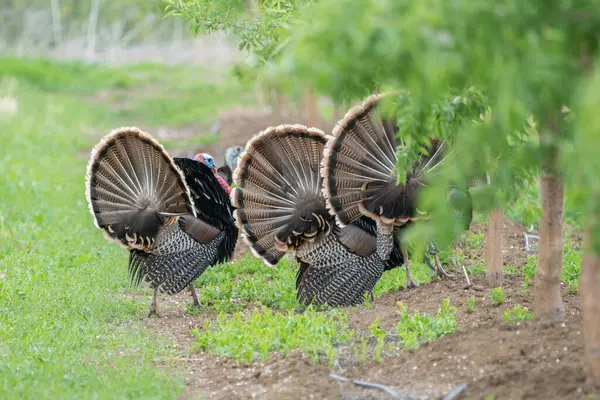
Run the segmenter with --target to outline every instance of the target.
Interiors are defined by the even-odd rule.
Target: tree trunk
[[[534,302],[536,316],[543,319],[564,320],[564,306],[560,292],[561,276],[563,260],[563,228],[562,230],[564,207],[564,183],[562,175],[557,173],[559,149],[553,144],[541,173],[541,187],[542,219],[540,225],[539,258],[535,279]]]
[[[318,107],[317,100],[312,90],[308,89],[304,89],[303,94],[303,113],[305,118],[307,122],[306,123],[308,127],[319,127],[318,112]]]
[[[276,96],[276,109],[278,114],[282,116],[286,116],[289,115],[287,99],[285,95],[281,90],[277,89],[275,90]]]
[[[334,104],[333,106],[333,110],[332,115],[333,123],[335,124],[342,118],[344,114],[343,115],[344,110],[342,109],[343,107],[343,105],[338,105]]]
[[[50,0],[51,8],[52,19],[53,35],[55,45],[61,44],[62,40],[62,29],[59,0]]]
[[[100,6],[100,0],[92,0],[92,2],[89,16],[88,21],[87,44],[86,49],[86,58],[88,62],[94,61],[95,57],[97,34],[97,30],[98,18]]]
[[[492,210],[488,217],[488,227],[486,241],[486,263],[487,261],[486,275],[488,283],[491,287],[497,287],[503,285],[503,237],[502,239],[504,220],[504,213],[502,208]]]
[[[588,376],[596,387],[600,389],[600,318],[597,317],[600,315],[600,256],[592,249],[592,235],[589,227],[585,230],[584,243],[584,247],[585,251],[582,264],[582,269],[580,279],[580,289],[581,303],[583,318],[583,329],[585,345],[585,362]]]

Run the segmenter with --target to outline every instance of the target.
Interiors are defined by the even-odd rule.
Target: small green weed
[[[466,237],[465,241],[466,247],[473,249],[480,249],[483,245],[484,238],[484,234],[485,233],[482,232],[478,233],[469,233]]]
[[[504,314],[504,321],[509,322],[515,322],[525,320],[529,320],[534,318],[534,314],[526,308],[518,304],[511,309],[507,309]]]
[[[505,295],[504,291],[502,287],[497,287],[492,289],[491,296],[491,300],[494,305],[498,306],[504,304],[505,299]]]
[[[517,266],[513,265],[506,265],[504,268],[504,274],[510,276],[515,276],[520,274],[521,272]]]
[[[467,299],[466,304],[466,309],[467,313],[472,313],[475,311],[476,303],[476,298],[475,296],[471,296]]]
[[[485,261],[481,260],[478,260],[475,265],[467,269],[470,276],[484,274],[486,271],[487,266],[486,265]]]
[[[386,332],[384,329],[380,328],[380,321],[379,316],[369,327],[371,333],[377,340],[377,344],[375,348],[374,355],[375,362],[380,360],[384,344],[384,340]]]
[[[403,342],[403,346],[407,349],[418,348],[421,342],[425,342],[432,341],[452,333],[456,330],[457,324],[455,318],[455,307],[450,306],[450,299],[446,298],[442,303],[438,312],[435,317],[431,317],[428,313],[417,313],[413,315],[408,314],[403,304],[399,303],[400,320],[397,325],[396,330]]]
[[[237,262],[212,267],[206,270],[196,282],[200,301],[203,307],[219,313],[230,313],[243,310],[250,303],[260,304],[276,309],[295,309],[300,304],[296,301],[295,292],[295,276],[298,266],[283,258],[275,268],[268,268],[258,259],[249,253]]]
[[[529,276],[525,276],[523,282],[522,282],[518,292],[521,296],[522,295],[525,293],[526,293],[530,286],[530,282],[531,278]]]
[[[385,272],[377,283],[374,289],[375,296],[378,297],[385,293],[398,290],[401,287],[405,287],[406,283],[406,269],[402,266]],[[413,258],[410,263],[411,272],[414,280],[417,285],[425,283],[431,282],[432,273],[428,266],[423,262],[419,262]]]
[[[563,266],[561,278],[571,292],[579,292],[579,279],[581,271],[582,255],[582,251],[574,249],[574,243],[567,237],[564,241],[564,251]],[[523,271],[525,276],[530,278],[534,278],[538,259],[538,255],[528,255],[526,264]]]
[[[297,348],[301,349],[315,362],[325,356],[331,359],[335,353],[335,345],[347,342],[353,334],[347,326],[348,314],[339,310],[332,310],[326,313],[316,312],[310,306],[304,313],[296,314],[292,312],[276,312],[263,306],[262,310],[257,310],[244,314],[237,312],[232,315],[220,314],[214,322],[207,321],[202,331],[194,331],[196,338],[196,349],[201,350],[207,350],[218,356],[232,357],[240,361],[247,363],[257,360],[266,361],[272,353],[278,352],[284,355]]]

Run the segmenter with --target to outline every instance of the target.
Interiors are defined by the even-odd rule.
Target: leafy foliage
[[[91,148],[89,137],[81,133],[88,125],[108,130],[106,115],[109,110],[99,109],[71,94],[68,87],[61,93],[47,93],[31,84],[45,79],[40,76],[10,78],[5,74],[0,82],[0,97],[13,97],[18,103],[16,115],[0,112],[0,191],[2,195],[0,208],[0,398],[98,398],[107,397],[122,398],[142,397],[178,398],[183,388],[183,379],[171,373],[169,363],[157,368],[156,360],[172,354],[166,343],[152,338],[149,331],[134,321],[147,314],[147,306],[123,294],[127,289],[127,255],[117,247],[108,243],[93,225],[83,195],[83,182],[86,160],[75,155],[80,148]],[[43,75],[43,65],[29,69]],[[136,379],[122,379],[133,375]],[[74,67],[65,66],[65,72]]]
[[[471,313],[475,311],[476,302],[476,298],[475,296],[471,296],[467,299],[466,304],[466,309],[467,313]]]
[[[210,268],[196,281],[196,286],[200,288],[198,292],[201,304],[211,310],[222,313],[241,311],[250,303],[259,304],[276,309],[287,310],[299,307],[295,295],[295,276],[298,266],[294,263],[290,263],[284,258],[276,268],[268,268],[258,259],[249,253],[242,259],[237,262]]]
[[[446,298],[442,303],[437,314],[433,317],[426,313],[416,313],[412,316],[407,312],[402,304],[400,304],[400,319],[396,327],[396,331],[403,342],[403,346],[407,349],[418,348],[421,343],[435,340],[443,336],[449,335],[455,331],[457,326],[455,318],[455,307],[450,306],[450,299]]]
[[[335,359],[335,345],[349,340],[351,334],[347,326],[347,314],[342,311],[333,310],[328,313],[315,312],[310,306],[303,314],[296,314],[292,312],[275,312],[270,309],[264,308],[244,314],[237,312],[232,315],[220,314],[214,322],[207,321],[202,331],[195,330],[197,349],[202,350],[208,350],[218,356],[228,356],[247,363],[256,360],[266,361],[272,353],[278,352],[284,355],[297,348],[301,349],[315,361],[325,356],[331,360]]]
[[[196,0],[192,1],[180,0],[167,0],[166,15],[181,17],[188,25],[193,34],[220,32],[231,32],[239,38],[239,49],[250,52],[255,58],[250,64],[255,66],[262,64],[276,56],[281,44],[290,33],[290,21],[304,4],[312,2],[314,0],[256,0],[256,7],[252,7],[246,0]]]
[[[526,307],[524,307],[518,304],[511,309],[507,309],[504,314],[504,321],[509,322],[514,322],[533,319],[534,315],[533,313],[529,311]]]
[[[490,298],[492,302],[495,306],[498,306],[503,304],[505,300],[505,296],[504,291],[502,287],[495,287],[497,288],[493,288],[491,293]]]

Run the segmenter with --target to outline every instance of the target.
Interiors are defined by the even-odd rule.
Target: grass
[[[516,322],[524,320],[529,320],[534,318],[534,314],[524,307],[518,304],[511,309],[507,309],[504,314],[504,322]]]
[[[395,328],[398,335],[402,340],[404,349],[418,348],[421,343],[435,340],[439,338],[453,333],[457,327],[455,316],[455,307],[450,306],[450,299],[446,298],[441,304],[438,313],[433,317],[426,313],[417,313],[410,315],[402,304],[399,305],[400,311],[400,320]]]
[[[467,313],[472,313],[475,311],[476,303],[476,298],[475,296],[471,296],[467,299],[466,304],[466,309]]]
[[[504,291],[502,287],[497,287],[492,289],[491,293],[490,298],[492,302],[495,306],[499,306],[503,304],[504,304],[505,299],[505,295]]]
[[[262,309],[249,312],[244,314],[237,312],[230,316],[223,314],[219,315],[215,322],[207,321],[202,331],[194,331],[196,338],[196,346],[198,350],[210,350],[214,355],[231,357],[246,363],[258,360],[265,361],[275,352],[285,355],[295,349],[301,349],[316,362],[327,356],[332,362],[335,358],[336,352],[335,346],[348,341],[352,335],[347,326],[348,315],[344,311],[338,310],[332,310],[327,313],[317,312],[309,307],[305,312],[298,314],[289,311],[285,312],[276,312],[264,306]]]
[[[2,197],[0,204],[0,270],[4,276],[0,281],[0,398],[90,398],[97,397],[126,398],[176,398],[183,388],[183,380],[165,368],[156,368],[155,361],[170,351],[164,342],[150,339],[149,333],[133,322],[146,314],[145,306],[122,295],[127,286],[126,269],[126,253],[107,242],[93,225],[84,198],[84,181],[85,161],[74,157],[78,147],[89,145],[87,138],[81,134],[85,126],[94,125],[103,126],[103,114],[74,98],[45,93],[28,83],[17,80],[16,90],[8,94],[2,86],[3,95],[14,95],[20,104],[16,116],[0,118],[0,190]],[[136,379],[122,379],[125,375]]]
[[[395,291],[402,287],[406,287],[406,270],[403,266],[385,272],[377,283],[374,289],[375,296],[378,297],[391,291]],[[424,263],[411,260],[410,265],[413,279],[417,285],[431,282],[433,271]]]
[[[299,305],[295,297],[295,279],[297,264],[289,263],[285,258],[274,268],[266,267],[262,262],[251,254],[247,254],[243,259],[233,264],[228,264],[209,268],[195,283],[199,290],[200,301],[204,308],[219,313],[230,313],[244,310],[251,303],[282,310],[296,309]]]
[[[18,100],[18,110],[15,116],[0,112],[0,189],[3,198],[0,204],[0,398],[136,398],[161,399],[178,398],[183,390],[183,378],[165,358],[174,351],[166,341],[158,339],[136,321],[146,318],[148,305],[123,295],[129,288],[127,276],[127,253],[117,246],[107,242],[93,225],[84,196],[85,159],[76,155],[83,149],[89,151],[96,141],[87,134],[91,127],[102,134],[119,125],[135,125],[141,122],[159,125],[194,123],[209,124],[217,108],[223,108],[230,94],[234,99],[239,88],[206,81],[207,72],[192,68],[145,66],[115,68],[40,60],[24,60],[2,57],[0,61],[0,96],[9,96]],[[270,294],[253,291],[238,277],[229,294],[250,299],[260,297],[269,305],[291,306],[294,297],[285,299],[276,296],[277,286],[270,287]],[[139,95],[129,96],[127,108],[111,109],[112,93],[126,93],[139,91]],[[95,92],[110,89],[108,102],[96,101]],[[209,290],[201,292],[205,298],[224,299]],[[215,140],[215,136],[195,139],[199,143]],[[245,270],[256,269],[256,265],[248,263]],[[290,273],[282,269],[274,273]],[[270,286],[265,280],[263,290]]]

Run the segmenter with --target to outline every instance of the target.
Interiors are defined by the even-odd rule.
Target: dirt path
[[[398,320],[397,302],[402,301],[411,313],[416,311],[435,313],[443,299],[449,296],[456,309],[457,332],[416,350],[388,354],[379,362],[357,363],[350,347],[340,348],[335,368],[314,364],[298,350],[284,358],[277,356],[265,363],[241,365],[232,360],[215,358],[211,354],[194,352],[193,329],[202,329],[206,319],[214,316],[207,312],[196,316],[187,315],[185,308],[186,293],[162,299],[163,315],[161,319],[148,319],[143,322],[158,335],[167,336],[181,353],[182,370],[186,378],[186,390],[182,399],[195,399],[199,394],[212,399],[380,399],[395,398],[380,389],[366,389],[351,383],[344,383],[330,377],[330,371],[349,378],[379,383],[391,387],[403,399],[439,398],[460,385],[467,384],[458,399],[481,399],[494,394],[500,399],[533,399],[584,398],[587,389],[580,361],[583,355],[580,311],[578,295],[562,290],[568,314],[563,324],[543,325],[535,321],[504,323],[503,318],[504,310],[517,304],[533,309],[532,288],[521,294],[522,276],[506,276],[504,305],[494,306],[489,299],[491,291],[485,287],[484,275],[473,277],[474,287],[465,290],[463,278],[433,282],[413,290],[401,290],[385,294],[370,308],[360,307],[350,308],[350,327],[368,336],[368,326],[379,316],[384,329],[392,332]],[[523,268],[525,261],[521,239],[522,227],[508,221],[503,232],[509,254],[506,261]],[[474,313],[466,313],[466,301],[471,296],[476,296],[476,308]],[[473,232],[484,232],[486,227],[474,223]]]

